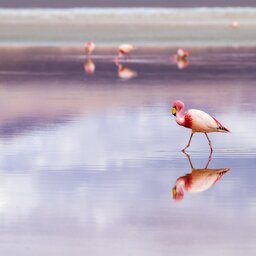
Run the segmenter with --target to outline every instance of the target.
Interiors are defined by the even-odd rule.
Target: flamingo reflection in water
[[[93,61],[92,62],[91,58],[87,58],[84,64],[84,69],[85,73],[89,75],[93,75],[95,71],[95,65]]]
[[[128,80],[137,76],[138,75],[137,72],[129,68],[127,68],[121,65],[119,65],[118,70],[118,75],[121,79]]]
[[[181,59],[176,61],[176,66],[177,64],[178,69],[184,69],[188,67],[189,65],[189,61],[186,59]]]
[[[85,47],[86,57],[84,64],[84,69],[85,73],[89,75],[93,75],[95,71],[95,65],[91,58],[91,55],[92,53],[95,49],[95,45],[94,43],[90,41],[90,42],[85,43]]]
[[[212,158],[212,156],[210,153],[209,159],[206,165],[203,169],[198,169],[194,168],[191,160],[189,155],[185,151],[184,153],[188,158],[191,168],[191,173],[189,173],[183,176],[179,177],[176,181],[176,183],[172,190],[172,195],[174,200],[177,201],[181,201],[184,197],[184,190],[188,192],[195,193],[202,192],[208,189],[213,186],[216,182],[220,180],[222,176],[230,170],[229,168],[209,169],[208,170],[208,166]]]
[[[120,78],[124,80],[128,80],[138,76],[138,73],[134,70],[127,67],[125,67],[121,64],[119,63],[119,59],[117,56],[115,59],[115,63],[117,67],[117,70],[119,78]]]

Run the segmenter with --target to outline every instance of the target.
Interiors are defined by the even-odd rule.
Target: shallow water
[[[92,56],[95,67],[93,75],[84,71],[85,57],[81,54],[69,54],[58,51],[50,54],[41,50],[35,54],[32,50],[11,51],[6,55],[1,51],[0,80],[0,246],[3,255],[113,255],[171,255],[175,253],[198,255],[255,255],[256,251],[256,205],[255,172],[256,160],[255,115],[256,77],[255,68],[256,58],[255,49],[242,48],[190,50],[189,66],[180,70],[169,55],[147,53],[134,55],[120,63],[125,67],[129,67],[130,71],[122,74],[115,65],[112,54]],[[173,199],[172,190],[178,178],[192,172],[188,157],[180,151],[187,143],[190,131],[177,125],[170,113],[171,102],[177,99],[183,100],[187,108],[198,108],[210,113],[231,130],[231,134],[210,134],[214,149],[211,162],[206,166],[209,156],[209,149],[206,138],[201,134],[196,134],[188,151],[194,168],[200,169],[199,182],[204,191],[193,193],[185,191],[183,200],[177,201]],[[211,187],[210,182],[202,173],[214,174],[215,169],[230,169]]]

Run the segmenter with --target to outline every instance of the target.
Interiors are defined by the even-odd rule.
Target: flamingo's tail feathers
[[[212,117],[215,121],[218,127],[217,128],[218,131],[221,132],[226,132],[230,133],[230,130],[229,130],[221,124],[218,120],[213,117]]]
[[[226,132],[230,133],[230,129],[229,131],[227,128],[223,126],[219,126],[218,129],[220,132]]]
[[[230,169],[231,168],[222,168],[224,169],[220,169],[218,172],[219,175],[221,176],[228,172]]]

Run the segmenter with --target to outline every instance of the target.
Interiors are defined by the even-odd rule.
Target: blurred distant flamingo
[[[116,58],[115,59],[115,63],[118,64],[119,62],[119,58],[124,56],[128,56],[132,51],[136,49],[133,45],[129,44],[121,44],[120,46],[119,44],[118,50],[118,54]]]
[[[187,68],[189,64],[188,59],[189,53],[188,51],[181,48],[180,47],[177,51],[177,52],[174,56],[174,62],[178,65],[176,66],[180,69],[184,69]]]
[[[204,133],[208,140],[211,152],[212,152],[212,144],[207,134],[207,133],[212,132],[231,132],[226,128],[217,120],[213,117],[206,113],[200,110],[195,109],[191,109],[184,113],[183,112],[184,108],[184,104],[181,100],[177,100],[173,103],[172,108],[172,114],[176,117],[176,121],[179,125],[192,129],[191,135],[189,141],[187,145],[182,151],[186,151],[184,150],[189,147],[193,136],[195,132],[200,132]]]
[[[209,160],[205,168],[201,169],[195,169],[192,164],[190,157],[187,153],[185,153],[189,160],[189,161],[191,168],[191,173],[185,175],[180,177],[176,180],[176,183],[172,190],[172,195],[174,200],[179,201],[181,201],[184,197],[184,189],[188,192],[196,193],[197,192],[202,192],[208,189],[214,185],[217,181],[219,181],[222,176],[230,170],[229,168],[209,169],[208,168],[211,159],[211,155],[210,154]]]
[[[240,27],[240,23],[237,21],[233,21],[230,26],[235,29],[238,29]]]
[[[129,44],[121,44],[120,46],[119,44],[118,52],[119,56],[124,56],[129,54],[134,50],[136,49],[133,45]]]
[[[187,50],[180,48],[177,50],[177,55],[176,53],[177,59],[187,59],[189,55],[189,52]]]
[[[92,75],[95,71],[95,65],[93,61],[89,58],[85,61],[84,66],[84,70],[88,75]]]
[[[91,55],[95,48],[95,44],[92,42],[87,42],[85,45],[86,54],[89,55]]]

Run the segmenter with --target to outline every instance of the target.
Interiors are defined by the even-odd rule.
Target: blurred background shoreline
[[[24,8],[18,9],[4,8],[0,9],[0,46],[82,46],[87,41],[94,41],[100,48],[107,48],[116,47],[119,43],[127,42],[138,46],[149,47],[218,47],[227,47],[254,46],[256,41],[256,8],[241,7],[223,8],[216,8],[104,8],[71,8],[67,9],[41,8]],[[238,26],[232,26],[235,21]]]

